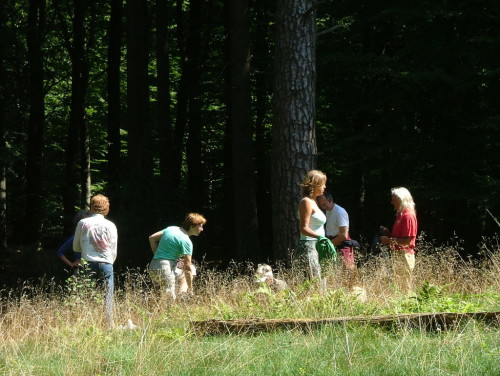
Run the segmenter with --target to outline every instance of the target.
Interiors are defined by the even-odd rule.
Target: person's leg
[[[161,259],[153,259],[150,264],[149,269],[153,280],[156,285],[161,288],[164,287],[167,295],[169,298],[176,299],[176,291],[175,293],[176,281],[175,271],[176,265],[176,261]]]
[[[112,327],[114,326],[113,319],[113,304],[114,284],[114,280],[113,265],[111,264],[91,262],[88,264],[90,271],[90,277],[98,281],[98,285],[103,285],[102,287],[104,290],[105,311],[106,321],[109,326]]]
[[[413,271],[415,264],[415,256],[411,254],[407,253],[403,251],[393,251],[392,255],[393,263],[393,267],[394,283],[402,292],[407,293],[413,290]]]
[[[318,253],[316,249],[316,241],[306,241],[300,241],[303,248],[303,254],[307,261],[309,275],[311,279],[317,279],[319,283],[320,289],[320,293],[326,292],[326,279],[321,277],[321,267],[319,261],[319,257]]]
[[[405,283],[407,291],[408,292],[414,291],[413,290],[414,286],[413,277],[413,272],[415,265],[415,255],[410,253],[404,252],[403,257],[404,257],[405,273]]]
[[[180,295],[186,293],[188,289],[187,281],[186,280],[184,271],[182,269],[176,268],[175,272],[176,280],[178,287],[178,295]]]
[[[114,326],[113,323],[114,296],[114,273],[112,264],[99,264],[101,273],[105,283],[105,311],[107,323],[112,326]]]
[[[358,271],[355,262],[354,253],[354,249],[351,247],[344,247],[340,249],[344,273],[345,275],[345,282],[348,288],[351,289],[355,286],[360,284]]]
[[[148,271],[150,276],[153,287],[153,291],[156,293],[161,292],[165,283],[163,275],[163,273],[161,270],[161,266],[160,262],[161,260],[156,259],[152,259],[148,267]]]
[[[176,298],[176,283],[175,270],[177,262],[170,260],[161,260],[161,270],[166,284],[165,289],[168,297],[172,298],[174,301]]]

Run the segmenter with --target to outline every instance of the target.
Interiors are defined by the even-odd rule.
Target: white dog
[[[258,264],[255,275],[256,280],[254,281],[261,283],[265,283],[275,291],[281,291],[288,288],[288,286],[285,281],[275,278],[274,277],[271,266],[264,264]]]

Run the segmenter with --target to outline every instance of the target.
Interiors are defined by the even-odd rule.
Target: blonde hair
[[[410,211],[415,211],[415,204],[413,200],[412,196],[407,188],[401,187],[391,188],[391,195],[393,195],[397,197],[401,200],[401,205],[397,210],[398,214],[406,209],[412,210]]]
[[[185,218],[181,227],[184,228],[188,232],[192,225],[193,226],[200,225],[204,225],[207,221],[201,214],[197,213],[188,213]]]
[[[313,193],[316,188],[326,184],[327,176],[322,171],[318,170],[309,170],[304,177],[300,185],[301,193],[302,197],[310,197]]]
[[[92,213],[103,214],[101,215],[106,216],[109,212],[109,199],[105,196],[101,194],[100,194],[93,196],[90,201],[90,209]]]

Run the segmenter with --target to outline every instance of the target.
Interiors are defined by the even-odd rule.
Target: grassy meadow
[[[268,333],[213,335],[196,335],[188,323],[196,320],[261,318],[284,319],[325,318],[423,312],[463,312],[500,311],[500,247],[496,239],[482,243],[479,258],[470,259],[459,256],[459,244],[435,247],[421,239],[415,271],[415,290],[410,294],[400,292],[393,283],[387,259],[375,258],[363,264],[359,271],[362,284],[366,291],[366,301],[361,301],[346,288],[344,272],[336,265],[324,265],[328,288],[327,294],[320,295],[317,284],[306,279],[302,270],[295,266],[288,268],[275,266],[276,276],[287,281],[290,290],[275,292],[253,281],[254,265],[233,265],[224,271],[215,271],[200,265],[195,283],[196,295],[188,299],[178,299],[174,304],[152,288],[146,273],[134,270],[118,276],[120,288],[115,291],[115,329],[108,329],[103,321],[103,304],[101,296],[83,282],[59,286],[49,280],[37,285],[26,284],[18,289],[3,291],[0,319],[0,375],[72,375],[132,375],[432,375],[500,375],[500,327],[473,320],[464,320],[448,330],[429,330],[401,327],[387,328],[371,324],[351,323],[328,325],[305,332],[294,330],[277,330]],[[132,330],[119,328],[130,320],[138,327]]]

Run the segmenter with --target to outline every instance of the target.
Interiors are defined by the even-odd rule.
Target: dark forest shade
[[[385,2],[246,1],[103,1],[60,2],[36,0],[28,2],[2,1],[0,24],[1,74],[1,174],[0,237],[3,242],[1,264],[8,265],[12,247],[40,250],[48,255],[72,232],[71,216],[95,193],[105,193],[111,198],[110,218],[117,224],[120,238],[117,265],[144,267],[149,259],[147,236],[158,228],[179,223],[187,211],[202,212],[209,221],[196,246],[195,260],[286,260],[299,236],[296,211],[300,179],[308,168],[318,168],[325,172],[336,201],[350,213],[352,236],[369,241],[378,225],[391,225],[390,187],[407,186],[415,198],[421,231],[443,243],[455,234],[466,241],[464,252],[474,254],[482,235],[492,235],[499,229],[486,210],[500,217],[499,109],[500,105],[500,75],[497,68],[500,51],[500,20],[497,2],[468,0],[455,4],[445,1],[389,4]]]

